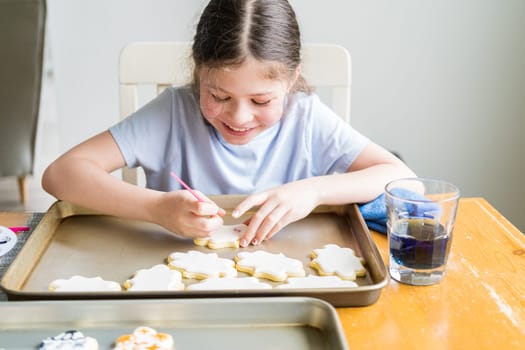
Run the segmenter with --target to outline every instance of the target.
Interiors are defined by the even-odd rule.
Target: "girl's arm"
[[[271,237],[285,226],[306,216],[316,207],[323,204],[334,205],[353,203],[364,203],[374,199],[383,192],[386,184],[394,179],[415,176],[414,172],[395,156],[375,143],[370,142],[363,150],[352,164],[346,173],[321,176],[309,178],[286,184],[273,189],[252,195],[239,204],[233,214],[236,218],[255,206],[260,206],[257,212],[251,217],[248,229],[241,239],[241,245],[258,244],[263,240]]]
[[[99,211],[111,215],[157,223],[174,232],[190,237],[205,236],[222,225],[222,219],[217,215],[221,213],[217,205],[211,202],[197,202],[193,196],[187,191],[162,192],[144,188],[127,183],[111,175],[112,172],[125,166],[125,161],[117,145],[108,130],[78,145],[54,161],[43,174],[42,185],[45,190],[57,198]]]

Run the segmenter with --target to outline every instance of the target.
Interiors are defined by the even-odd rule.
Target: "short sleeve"
[[[117,144],[125,160],[128,167],[135,167],[139,165],[155,168],[154,164],[161,163],[165,148],[171,137],[173,119],[172,114],[173,93],[171,89],[167,89],[154,99],[125,119],[110,128],[109,130]]]
[[[312,100],[311,111],[311,142],[313,162],[313,170],[316,175],[322,175],[331,174],[335,172],[342,173],[346,171],[368,143],[369,139],[357,131],[347,122],[346,122],[328,107],[315,95]]]

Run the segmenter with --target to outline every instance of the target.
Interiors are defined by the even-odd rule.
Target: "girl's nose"
[[[247,122],[251,121],[253,114],[250,107],[245,104],[246,103],[239,102],[232,106],[230,112],[230,117],[232,122],[239,126],[240,126]]]

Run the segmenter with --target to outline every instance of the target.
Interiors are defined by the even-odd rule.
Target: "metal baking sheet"
[[[79,330],[85,335],[97,339],[100,349],[112,349],[116,338],[124,334],[130,334],[137,326],[149,326],[160,332],[168,333],[173,337],[175,349],[295,349],[348,349],[341,326],[334,308],[329,304],[318,299],[295,297],[282,298],[190,299],[55,301],[28,301],[0,303],[0,347],[7,349],[36,349],[41,340],[71,329]]]
[[[370,305],[376,301],[388,280],[385,266],[356,205],[334,206],[321,206],[305,218],[289,225],[271,239],[256,247],[233,249],[229,248],[214,250],[194,245],[192,239],[182,238],[155,224],[102,215],[60,200],[52,205],[2,278],[1,285],[10,300],[31,299],[55,299],[164,298],[286,296],[301,296],[321,298],[338,307]],[[206,252],[216,252],[220,257],[233,258],[239,249],[250,251],[261,249],[274,253],[279,252],[302,261],[308,274],[318,274],[308,266],[311,251],[330,243],[352,248],[356,254],[365,259],[367,272],[365,277],[358,277],[356,282],[359,286],[355,288],[283,289],[214,291],[100,292],[61,293],[48,291],[48,284],[55,279],[68,278],[76,274],[92,277],[96,276],[121,283],[132,276],[135,271],[166,262],[168,255],[175,251],[185,252],[191,250]],[[213,196],[216,202],[228,211],[225,220],[226,224],[242,223],[251,213],[234,221],[228,213],[244,196]],[[183,280],[186,285],[197,282],[193,280]]]

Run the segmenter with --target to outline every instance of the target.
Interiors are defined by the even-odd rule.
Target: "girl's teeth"
[[[229,128],[235,131],[239,132],[243,132],[249,130],[249,128],[236,128],[230,125],[228,125]]]

